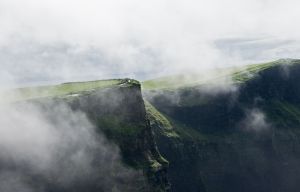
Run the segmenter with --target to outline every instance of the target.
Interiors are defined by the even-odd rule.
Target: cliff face
[[[126,164],[144,172],[139,177],[143,177],[142,182],[139,182],[137,191],[168,191],[170,186],[167,176],[167,171],[169,163],[160,155],[155,142],[153,132],[146,114],[144,102],[142,97],[140,84],[132,80],[125,80],[122,84],[117,87],[100,90],[97,90],[69,99],[69,103],[74,110],[80,110],[86,113],[91,121],[95,124],[100,131],[104,132],[108,139],[117,144],[120,148],[123,160]],[[142,186],[146,183],[146,186]],[[122,191],[125,189],[119,189]],[[136,180],[141,180],[140,178]]]
[[[101,151],[97,148],[90,148],[88,154],[92,155],[93,174],[88,174],[77,183],[68,186],[60,185],[61,177],[57,175],[40,175],[24,167],[0,158],[0,173],[7,169],[22,172],[33,186],[38,186],[43,182],[43,191],[49,192],[70,191],[122,191],[127,192],[141,191],[150,192],[162,191],[239,192],[268,192],[293,192],[300,191],[299,179],[300,171],[300,104],[300,67],[298,60],[292,60],[289,65],[279,65],[283,60],[272,63],[252,66],[245,72],[235,72],[232,82],[221,87],[215,85],[201,84],[176,88],[147,90],[143,92],[145,103],[141,91],[141,85],[137,81],[129,79],[65,84],[57,86],[33,88],[20,90],[21,94],[11,100],[18,100],[11,105],[26,105],[31,103],[37,106],[50,117],[58,111],[53,106],[60,105],[65,105],[69,107],[68,113],[83,112],[96,129],[98,136],[104,135],[107,139],[101,143],[119,147],[121,161],[114,161],[115,152],[106,151],[115,148],[110,146]],[[63,161],[70,155],[64,153],[58,160]],[[68,164],[62,164],[61,169],[68,168]],[[61,117],[53,121],[63,121]],[[69,114],[60,114],[67,118]],[[99,153],[108,153],[109,157],[104,155]],[[62,147],[68,148],[69,143]],[[164,79],[157,84],[163,84]],[[66,173],[73,173],[73,169]],[[149,83],[152,87],[157,85]],[[172,85],[169,81],[167,86]],[[63,169],[61,173],[66,174]],[[72,131],[67,133],[72,135]]]
[[[170,162],[169,173],[173,191],[239,192],[258,191],[264,192],[271,191],[278,191],[292,192],[300,190],[299,180],[300,170],[300,145],[299,141],[300,135],[300,87],[298,83],[300,79],[300,65],[295,63],[290,65],[275,65],[257,73],[246,81],[228,85],[225,89],[207,89],[206,85],[202,85],[177,89],[145,91],[145,95],[147,99],[169,122],[173,130],[174,135],[166,134],[167,128],[161,123],[157,123],[158,118],[152,120],[152,124],[157,125],[155,130],[158,145],[161,152]]]
[[[60,181],[53,182],[55,178],[45,178],[36,180],[36,184],[42,183],[45,187],[44,191],[87,191],[91,192],[96,191],[131,191],[152,191],[169,191],[170,185],[167,176],[167,172],[169,163],[160,155],[155,142],[153,132],[146,114],[144,102],[142,97],[140,83],[134,80],[127,79],[121,80],[119,84],[102,88],[95,88],[72,93],[55,97],[43,98],[36,98],[31,100],[21,101],[12,105],[24,105],[30,103],[40,107],[45,113],[50,114],[55,113],[52,106],[59,105],[66,105],[71,108],[74,113],[77,111],[83,112],[96,128],[99,135],[105,135],[111,145],[116,145],[120,150],[123,165],[114,165],[113,162],[105,162],[103,158],[103,154],[98,154],[97,149],[93,149],[92,160],[94,169],[93,174],[86,182],[76,183],[69,187],[57,185]],[[118,186],[106,180],[106,176],[114,178],[118,182]],[[103,172],[103,166],[109,166],[107,174]],[[38,176],[27,173],[28,179],[30,176],[33,180]],[[108,157],[108,161],[112,159]],[[105,182],[105,186],[101,184]]]

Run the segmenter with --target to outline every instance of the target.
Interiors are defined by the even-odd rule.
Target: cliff
[[[105,135],[109,142],[119,147],[123,165],[127,167],[129,171],[123,170],[116,170],[116,173],[104,173],[100,170],[103,166],[97,156],[94,158],[96,170],[96,174],[85,183],[78,183],[68,188],[57,186],[57,182],[53,182],[47,178],[36,183],[42,182],[46,183],[46,187],[45,191],[78,191],[87,190],[91,192],[96,191],[169,191],[170,185],[168,181],[167,174],[169,163],[160,154],[155,143],[152,128],[147,117],[144,102],[142,97],[140,83],[131,79],[119,79],[121,80],[100,81],[79,83],[68,83],[56,86],[50,86],[30,88],[24,88],[7,93],[15,97],[10,99],[11,105],[23,105],[27,103],[32,103],[39,106],[49,114],[54,113],[53,106],[62,104],[70,107],[75,114],[78,111],[83,112],[96,128],[99,135]],[[105,179],[105,175],[118,178],[118,174],[126,175],[131,170],[133,170],[134,175],[125,176],[121,176],[118,182],[123,184],[119,186],[107,183],[105,188],[97,183],[104,182],[99,179]],[[118,166],[112,165],[104,162],[104,164],[118,168]],[[36,176],[28,174],[29,177],[35,178]]]
[[[146,98],[160,114],[160,118],[152,118],[152,124],[156,125],[155,134],[160,151],[170,162],[169,173],[173,191],[239,192],[258,191],[262,192],[275,191],[295,192],[300,190],[300,186],[298,181],[300,173],[300,145],[299,141],[300,135],[300,88],[299,84],[300,76],[300,69],[299,60],[279,60],[275,62],[250,66],[241,70],[234,70],[224,75],[232,80],[227,83],[223,83],[221,87],[211,82],[200,83],[195,81],[191,83],[182,83],[177,86],[171,86],[169,79],[162,79],[145,82],[144,94]],[[215,77],[225,82],[224,77]]]
[[[38,175],[13,162],[3,162],[0,157],[0,171],[7,168],[22,172],[34,187],[42,182],[46,192],[72,191],[135,191],[156,192],[160,191],[191,192],[195,191],[206,192],[265,192],[269,191],[280,192],[295,192],[300,190],[299,180],[300,170],[300,85],[300,60],[283,59],[273,62],[251,65],[245,67],[217,70],[208,78],[202,78],[201,74],[193,74],[168,77],[142,82],[142,91],[140,82],[130,79],[120,79],[99,81],[66,83],[59,85],[27,88],[23,88],[5,92],[5,100],[0,105],[22,106],[30,103],[40,107],[39,112],[47,113],[51,122],[51,114],[57,113],[55,105],[66,105],[70,110],[61,115],[65,118],[82,111],[96,129],[96,135],[107,138],[100,144],[112,146],[100,151],[96,148],[92,148],[87,154],[92,154],[93,174],[88,174],[85,179],[66,187],[60,184],[61,180],[59,176]],[[119,150],[121,162],[114,161],[115,152],[109,152],[115,145]],[[68,165],[63,164],[61,173],[64,173]],[[64,154],[60,161],[64,161],[68,154]],[[111,156],[107,156],[98,153],[107,153]],[[113,178],[114,183],[109,178]]]

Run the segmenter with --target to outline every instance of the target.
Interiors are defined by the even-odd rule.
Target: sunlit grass
[[[142,88],[146,90],[159,89],[173,89],[182,87],[186,87],[200,85],[204,84],[229,83],[242,83],[247,81],[253,78],[257,74],[261,71],[265,70],[273,66],[281,64],[291,64],[300,63],[299,59],[298,60],[281,59],[276,61],[266,63],[254,64],[249,65],[240,67],[232,67],[212,70],[205,73],[198,73],[182,74],[170,76],[149,80],[142,82]]]
[[[97,81],[79,82],[74,82],[61,84],[57,85],[45,86],[31,87],[23,88],[19,88],[2,92],[0,93],[1,99],[5,102],[7,102],[25,100],[37,98],[50,97],[68,95],[78,93],[84,91],[90,91],[90,90],[103,88],[110,87],[116,85],[122,84],[122,80],[114,79],[112,80],[101,80]]]

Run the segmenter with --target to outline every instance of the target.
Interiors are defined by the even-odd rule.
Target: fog
[[[72,0],[28,0],[24,1],[10,0],[0,0],[0,90],[16,87],[51,84],[64,82],[127,77],[143,80],[172,74],[193,72],[200,76],[213,69],[274,60],[281,58],[300,58],[300,24],[295,21],[299,16],[300,2],[295,0],[187,0],[183,1],[173,0],[154,0],[150,1],[138,0]],[[68,188],[80,183],[96,181],[103,192],[116,185],[115,190],[122,189],[124,184],[129,183],[139,173],[122,165],[118,147],[111,143],[101,134],[96,134],[95,128],[82,111],[74,111],[65,105],[50,104],[46,106],[26,103],[14,105],[3,105],[1,101],[9,99],[2,96],[0,100],[0,161],[0,191],[7,192],[19,191],[26,192],[42,192],[50,183],[57,188]],[[257,131],[267,129],[269,125],[263,112],[254,109],[249,111],[245,121],[247,129]],[[210,95],[215,95],[221,92],[237,92],[238,87],[221,84],[202,88],[204,92]],[[39,182],[31,182],[30,177],[39,178]],[[178,95],[174,94],[173,100],[178,103]]]
[[[267,118],[264,112],[261,110],[257,108],[252,108],[254,109],[248,109],[245,111],[246,117],[242,120],[241,125],[242,129],[246,131],[260,133],[268,130],[271,129],[271,123],[267,121]]]
[[[295,0],[245,0],[241,1],[235,0],[224,1],[214,0],[161,1],[157,0],[152,1],[130,0],[126,1],[114,0],[109,1],[85,0],[51,0],[34,1],[0,0],[0,61],[1,67],[0,74],[2,86],[16,85],[49,84],[58,82],[123,77],[131,77],[141,80],[174,73],[191,71],[205,74],[205,70],[217,67],[237,66],[252,63],[272,60],[289,57],[295,58],[299,57],[299,24],[295,20],[299,15],[298,9],[300,3]]]
[[[44,104],[30,103],[24,103],[14,104],[0,107],[0,160],[1,164],[0,169],[0,192],[7,192],[20,191],[24,192],[31,191],[38,192],[53,189],[60,190],[64,189],[79,190],[78,187],[83,187],[87,188],[92,186],[92,190],[104,191],[126,189],[124,185],[128,185],[133,178],[137,176],[137,172],[131,169],[125,167],[122,163],[118,147],[104,138],[103,134],[98,134],[84,113],[72,110],[66,105],[52,102]]]

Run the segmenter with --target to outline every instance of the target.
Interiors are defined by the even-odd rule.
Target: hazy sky
[[[202,72],[209,68],[216,67],[225,67],[231,65],[240,65],[289,57],[296,58],[300,57],[300,32],[299,11],[300,1],[293,0],[160,0],[41,0],[0,0],[0,86],[32,84],[67,81],[121,77],[130,77],[142,79],[173,73],[185,71],[197,71]]]

